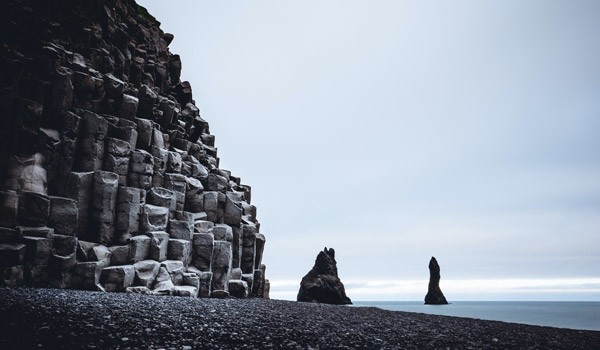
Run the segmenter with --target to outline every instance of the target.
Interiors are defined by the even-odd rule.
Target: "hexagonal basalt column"
[[[146,190],[150,189],[152,185],[152,178],[154,170],[154,157],[146,151],[140,149],[133,151],[130,160],[130,165],[127,183],[130,186],[140,188]]]
[[[78,211],[77,202],[72,199],[60,197],[50,197],[50,207],[49,226],[53,228],[57,234],[76,236],[78,229]]]
[[[90,241],[108,245],[112,243],[114,234],[115,218],[115,211],[118,187],[118,182],[119,176],[115,173],[103,171],[96,171],[94,175],[94,182],[92,204],[90,215],[89,225]]]
[[[76,170],[81,171],[88,171],[101,170],[104,156],[104,142],[108,129],[108,121],[104,118],[90,111],[84,111],[81,122],[79,144],[76,155],[75,164]]]
[[[213,276],[211,286],[212,291],[219,290],[228,291],[228,283],[232,259],[232,254],[231,243],[226,241],[214,241],[214,244],[212,260],[212,268]]]

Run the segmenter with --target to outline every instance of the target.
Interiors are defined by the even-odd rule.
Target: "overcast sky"
[[[600,300],[600,1],[501,0],[443,1],[179,1],[139,0],[176,38],[169,48],[183,58],[182,79],[191,82],[195,101],[215,137],[222,166],[253,187],[253,198],[267,243],[264,257],[273,297],[295,299],[301,277],[312,268],[316,254],[326,246],[335,248],[340,276],[351,299],[421,300],[426,294],[429,258],[434,255],[441,265],[442,287],[448,299]]]

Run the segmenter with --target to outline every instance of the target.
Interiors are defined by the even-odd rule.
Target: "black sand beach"
[[[600,332],[572,330],[460,318],[381,310],[376,308],[337,306],[274,300],[198,299],[62,290],[21,288],[17,289],[0,288],[0,349],[226,349],[477,349],[600,349]]]

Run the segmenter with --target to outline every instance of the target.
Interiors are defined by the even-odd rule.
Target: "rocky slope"
[[[220,168],[214,138],[195,104],[189,82],[181,81],[181,58],[167,49],[174,36],[160,30],[160,23],[132,0],[51,1],[7,0],[0,5],[1,46],[0,115],[0,285],[15,286],[25,285],[209,297],[233,295],[239,297],[268,295],[265,267],[261,262],[265,240],[256,217],[256,208],[251,203],[251,189],[228,171]]]

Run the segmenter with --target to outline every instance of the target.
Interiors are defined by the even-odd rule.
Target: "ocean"
[[[355,301],[353,306],[367,306],[396,311],[402,311],[451,316],[473,318],[553,327],[600,331],[600,302],[550,302],[542,301],[538,302],[524,301],[459,301],[446,305],[425,305],[421,302],[413,301]]]

